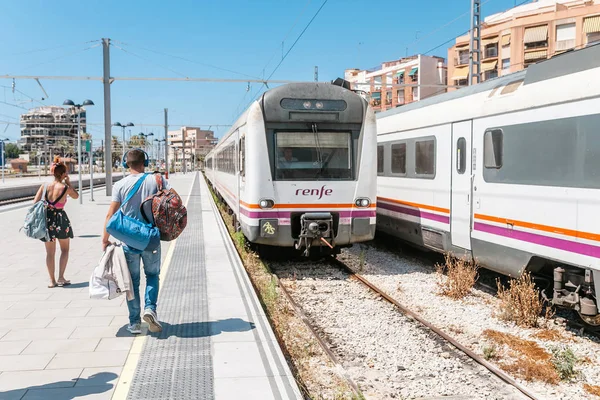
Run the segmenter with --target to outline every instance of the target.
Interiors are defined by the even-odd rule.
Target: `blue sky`
[[[0,17],[0,75],[51,75],[102,76],[102,56],[101,37],[111,38],[111,76],[248,78],[242,74],[258,77],[269,76],[281,59],[282,45],[286,52],[322,4],[324,0],[232,0],[228,1],[176,0],[168,1],[88,0],[69,2],[21,0],[4,7]],[[470,0],[391,1],[329,0],[274,75],[273,79],[313,81],[314,65],[319,66],[319,80],[328,81],[342,76],[345,68],[368,68],[405,55],[425,52],[466,31],[470,22],[468,15],[445,27],[443,26],[470,10]],[[161,128],[141,124],[163,124],[162,109],[169,108],[169,123],[207,127],[211,124],[231,124],[248,105],[252,94],[259,93],[261,85],[254,82],[247,93],[247,83],[204,83],[115,81],[112,85],[112,121],[133,122],[132,133],[162,132]],[[41,104],[60,105],[67,97],[79,103],[88,97],[97,104],[88,110],[89,131],[97,142],[103,138],[103,87],[98,81],[41,81],[50,98],[42,100],[45,95],[34,80],[17,80],[14,94],[11,80],[0,79],[0,136],[16,140],[19,136],[18,118],[24,109]],[[508,9],[515,4],[514,0],[484,0],[482,7],[484,16]],[[447,57],[447,44],[429,54]],[[215,129],[217,136],[224,134],[227,128]],[[239,72],[235,74],[211,66]],[[189,62],[170,55],[194,61]]]

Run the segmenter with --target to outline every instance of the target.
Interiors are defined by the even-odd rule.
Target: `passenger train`
[[[205,174],[218,196],[228,205],[236,226],[250,242],[261,245],[296,248],[309,255],[312,247],[321,252],[339,252],[339,248],[353,243],[370,240],[374,237],[376,226],[376,124],[374,112],[362,97],[344,87],[341,80],[336,83],[301,83],[284,85],[267,91],[245,111],[205,159]]]
[[[599,302],[600,292],[600,46],[592,46],[555,57],[519,72],[377,114],[378,143],[377,148],[377,226],[379,230],[430,249],[476,260],[483,267],[514,277],[527,270],[537,273],[548,273],[554,283],[552,303],[576,310],[585,323],[600,327]]]

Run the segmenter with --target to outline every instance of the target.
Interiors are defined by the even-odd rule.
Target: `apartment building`
[[[23,152],[30,153],[28,152],[35,151],[43,157],[50,156],[57,153],[61,154],[61,147],[66,147],[73,146],[77,137],[77,112],[75,108],[65,108],[57,106],[43,106],[31,109],[27,113],[20,115],[20,124],[21,138],[18,142]],[[81,108],[81,128],[82,132],[86,132],[86,113],[85,108]]]
[[[446,92],[446,67],[444,58],[421,55],[415,55],[392,61],[384,62],[379,66],[368,70],[350,69],[345,70],[345,80],[351,83],[353,90],[362,91],[376,112],[380,112],[442,93]]]
[[[522,70],[530,65],[574,49],[600,43],[600,0],[542,0],[520,6],[485,18],[481,31],[481,81]],[[456,39],[456,44],[448,50],[448,70],[449,84],[464,86],[468,84],[470,43],[470,37],[466,35]]]
[[[201,156],[205,156],[214,146],[217,140],[214,136],[214,132],[210,130],[204,130],[194,127],[181,127],[179,130],[168,131],[168,144],[170,148],[169,155],[170,162],[178,168],[182,167],[182,160],[185,158],[189,167],[193,165],[195,159]]]

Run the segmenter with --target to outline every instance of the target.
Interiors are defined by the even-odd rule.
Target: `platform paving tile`
[[[110,316],[96,317],[59,317],[55,318],[49,323],[48,327],[53,328],[53,327],[60,328],[68,328],[91,327],[108,327],[114,318],[115,317]]]
[[[64,301],[21,301],[13,304],[9,309],[27,309],[32,308],[40,310],[51,309],[64,309],[71,301],[66,300]]]
[[[109,307],[92,307],[86,315],[90,317],[103,316],[114,316],[112,317],[119,316],[128,315],[128,310],[126,304],[125,306]],[[72,309],[75,310],[77,309]]]
[[[48,339],[66,339],[70,336],[74,329],[72,328],[37,328],[35,329],[18,329],[12,330],[7,334],[0,339],[0,341],[16,341],[25,340]]]
[[[46,369],[84,368],[91,367],[114,367],[123,366],[128,355],[128,351],[108,351],[104,352],[66,353],[57,353],[49,364]]]
[[[0,355],[17,355],[21,353],[31,342],[26,340],[23,341],[0,342]]]
[[[106,384],[106,385],[83,387],[78,387],[58,389],[29,389],[26,393],[20,400],[56,400],[75,399],[98,400],[111,400],[114,389],[114,384]]]
[[[12,319],[8,319],[4,320],[0,319],[0,329],[27,329],[44,328],[48,326],[53,320],[53,318],[44,317],[40,318],[34,318]]]
[[[235,400],[240,398],[240,393],[243,393],[243,400],[272,400],[279,399],[273,394],[273,390],[267,377],[251,377],[249,378],[218,378],[214,380],[215,392],[215,398],[222,400]],[[293,387],[288,389],[293,391]],[[284,383],[288,386],[290,384]]]
[[[222,342],[220,343],[213,343],[214,355],[213,354],[214,364],[214,374],[215,378],[251,377],[267,376],[256,342]]]
[[[52,354],[38,354],[36,355],[14,355],[0,356],[0,372],[16,371],[43,370],[55,356]]]
[[[3,320],[18,319],[22,319],[26,318],[30,315],[36,310],[32,308],[29,309],[12,309],[0,310],[0,320],[5,321]],[[50,317],[50,315],[46,316]]]
[[[133,337],[121,337],[117,338],[102,338],[99,343],[95,350],[96,352],[115,351],[129,351],[133,343],[134,339]]]
[[[103,338],[126,337],[131,337],[132,335],[128,332],[124,330],[121,330],[116,327],[106,326],[101,327],[77,327],[69,337],[73,339]]]
[[[43,339],[33,341],[23,350],[22,354],[44,354],[71,353],[93,352],[97,347],[101,339]]]
[[[61,308],[63,309],[45,309],[35,310],[28,315],[27,314],[27,318],[35,318],[52,317],[56,318],[65,317],[82,317],[86,316],[90,312],[91,308],[87,308],[69,309]],[[9,309],[7,311],[14,311]]]
[[[123,369],[122,367],[99,367],[95,368],[85,368],[81,374],[74,387],[101,386],[107,384],[111,384],[116,385],[119,377]]]
[[[0,392],[14,390],[43,385],[48,388],[63,388],[75,386],[77,380],[83,372],[83,368],[77,368],[73,369],[50,370],[28,371],[5,372],[0,375]]]

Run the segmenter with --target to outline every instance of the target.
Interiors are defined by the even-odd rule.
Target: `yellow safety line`
[[[112,397],[111,400],[126,400],[132,383],[137,366],[141,357],[142,350],[148,337],[147,332],[147,328],[143,329],[141,334],[135,337],[131,348]],[[173,255],[176,243],[178,239],[175,239],[170,245],[159,275],[159,281],[163,281],[169,268]],[[185,206],[187,207],[189,203],[194,185],[198,175],[196,174],[192,182],[190,190]],[[159,286],[159,295],[162,288],[162,286]]]

